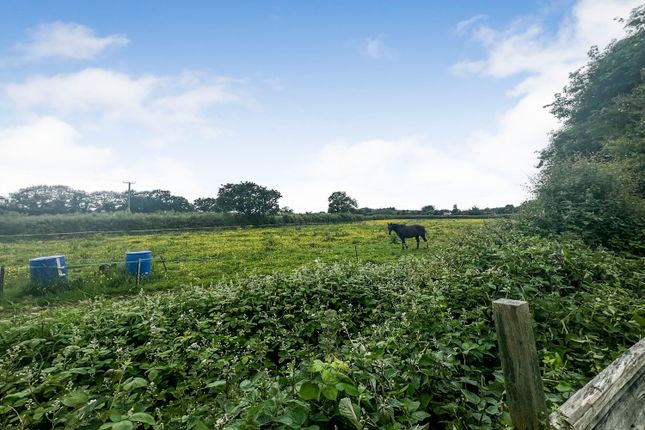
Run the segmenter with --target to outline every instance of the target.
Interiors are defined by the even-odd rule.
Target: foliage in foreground
[[[496,298],[505,297],[529,300],[536,323],[536,337],[544,368],[544,378],[550,404],[555,406],[644,334],[645,317],[643,260],[620,257],[569,241],[548,241],[497,229],[467,236],[441,253],[425,258],[406,257],[392,264],[318,264],[294,272],[227,283],[211,288],[187,287],[183,290],[116,301],[99,301],[0,321],[0,388],[0,425],[4,428],[220,428],[357,428],[501,428],[509,424],[503,397],[503,379],[499,370],[490,304]]]

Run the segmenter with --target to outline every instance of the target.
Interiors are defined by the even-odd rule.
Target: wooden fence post
[[[532,326],[532,320],[527,302],[507,299],[500,299],[493,302],[493,311],[500,355],[504,375],[507,400],[514,427],[518,430],[534,430],[546,427],[546,404]]]
[[[4,295],[4,282],[5,270],[4,266],[0,266],[0,297],[1,299]]]

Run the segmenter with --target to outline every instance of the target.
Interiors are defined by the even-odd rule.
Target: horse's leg
[[[415,248],[419,249],[420,240],[419,236],[417,236],[415,237],[417,245],[417,247]]]
[[[428,240],[425,234],[422,236],[423,240],[427,243],[426,244],[427,249],[429,246]]]
[[[407,246],[406,241],[405,243],[405,238],[403,237],[401,237],[402,245],[402,250],[405,250]]]

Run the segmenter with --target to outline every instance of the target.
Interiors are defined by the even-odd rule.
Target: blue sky
[[[121,180],[136,180],[138,189],[164,188],[191,198],[215,195],[221,183],[251,180],[283,192],[282,204],[300,211],[324,210],[329,193],[342,189],[357,199],[360,206],[414,208],[429,204],[444,207],[494,206],[523,201],[539,148],[547,144],[547,132],[558,125],[542,107],[566,82],[567,73],[582,65],[591,44],[603,46],[623,33],[613,17],[625,16],[639,1],[575,1],[506,2],[354,1],[156,2],[148,1],[46,2],[10,1],[0,5],[0,195],[38,183],[64,184],[88,190],[122,188]]]

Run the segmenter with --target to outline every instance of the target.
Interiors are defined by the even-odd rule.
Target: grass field
[[[152,279],[140,285],[147,290],[175,288],[184,285],[207,285],[234,278],[288,271],[317,260],[323,262],[356,261],[382,263],[396,260],[402,255],[438,252],[465,229],[480,225],[487,221],[472,219],[455,220],[427,220],[413,221],[427,226],[429,245],[423,243],[418,251],[414,239],[408,240],[410,250],[402,252],[396,235],[387,236],[386,227],[387,221],[370,221],[347,224],[236,229],[218,231],[129,235],[95,235],[53,240],[24,240],[0,243],[0,265],[7,267],[5,296],[9,301],[33,304],[72,301],[98,295],[117,295],[137,292],[141,289],[132,281],[121,276],[125,251],[151,250],[154,257],[163,257],[166,261],[167,273],[159,262],[154,263]],[[65,254],[69,269],[67,290],[59,290],[41,297],[30,294],[28,260],[34,257]],[[118,262],[111,277],[98,274],[99,264]]]

